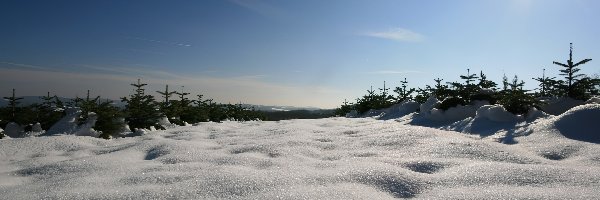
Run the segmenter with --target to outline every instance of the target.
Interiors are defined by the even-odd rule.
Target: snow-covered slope
[[[401,197],[414,197],[426,199],[524,199],[597,199],[600,193],[600,145],[560,137],[561,121],[569,121],[568,114],[555,122],[537,123],[531,127],[532,133],[518,138],[514,145],[501,144],[490,138],[424,127],[404,125],[392,120],[334,118],[314,120],[292,120],[276,122],[241,122],[208,123],[153,132],[137,137],[108,140],[70,135],[4,139],[0,141],[0,198],[5,199],[210,199],[218,198],[229,199],[389,199]]]

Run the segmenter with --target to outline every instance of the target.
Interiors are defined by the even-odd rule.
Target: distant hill
[[[306,110],[311,111],[322,110],[321,108],[313,107],[305,107],[285,106],[276,106],[260,105],[246,104],[242,104],[243,107],[245,107],[249,108],[254,107],[256,110],[268,112],[288,111],[301,110]]]

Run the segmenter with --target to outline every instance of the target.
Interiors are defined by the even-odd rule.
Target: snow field
[[[202,123],[195,126],[178,127],[162,131],[156,131],[137,137],[106,140],[90,137],[80,137],[69,135],[4,139],[0,141],[0,197],[8,199],[256,199],[387,199],[413,197],[425,199],[479,199],[492,197],[502,199],[516,198],[553,199],[595,199],[600,193],[600,147],[596,144],[564,138],[560,131],[560,118],[539,122],[527,127],[531,133],[517,137],[512,145],[498,143],[494,137],[483,137],[424,127],[404,125],[393,120],[330,118],[315,120],[292,120],[276,122],[242,122]],[[576,110],[569,115],[581,115]]]

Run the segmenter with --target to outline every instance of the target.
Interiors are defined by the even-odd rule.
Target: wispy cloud
[[[35,65],[24,64],[20,63],[16,63],[10,62],[0,61],[0,67],[1,69],[2,65],[7,65],[20,68],[32,69],[35,70],[51,70],[51,68]]]
[[[379,38],[386,39],[403,42],[418,42],[422,41],[425,37],[424,36],[420,34],[407,29],[401,28],[395,28],[385,31],[372,31],[363,33],[360,35]]]
[[[125,75],[141,77],[158,78],[172,79],[176,79],[183,78],[182,76],[169,72],[156,69],[152,69],[145,67],[146,68],[134,67],[112,66],[107,66],[85,65],[80,65],[81,67],[86,68],[111,74],[121,75]]]
[[[189,47],[193,46],[191,44],[176,42],[160,40],[150,39],[146,38],[138,37],[125,36],[126,39],[144,41],[149,42],[162,44],[167,45],[177,46],[184,47]]]
[[[372,71],[368,73],[371,74],[402,74],[419,73],[423,73],[425,72],[414,70],[397,71],[393,70],[381,70],[379,71]]]

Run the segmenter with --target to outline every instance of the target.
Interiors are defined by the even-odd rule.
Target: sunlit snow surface
[[[78,136],[59,136],[0,139],[0,199],[385,199],[409,197],[428,199],[497,199],[522,198],[545,199],[597,199],[600,195],[600,145],[550,135],[553,129],[546,129],[518,138],[516,143],[511,145],[498,143],[492,138],[416,126],[403,125],[393,120],[332,118],[315,120],[293,120],[277,122],[241,122],[208,123],[153,132],[143,136],[108,140]]]

